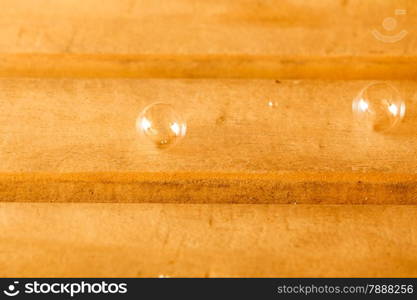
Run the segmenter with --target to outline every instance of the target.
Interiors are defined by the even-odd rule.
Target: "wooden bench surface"
[[[417,110],[416,87],[417,64],[416,5],[412,0],[383,1],[373,0],[274,1],[120,0],[68,0],[54,1],[0,0],[0,219],[0,277],[27,276],[192,276],[205,277],[228,276],[289,276],[293,277],[330,276],[417,276],[416,225]],[[400,91],[407,105],[406,117],[394,133],[376,133],[356,122],[351,110],[351,101],[365,85],[376,79],[387,80]],[[167,151],[159,151],[136,133],[135,121],[142,108],[154,102],[172,103],[187,121],[188,133],[182,143]],[[374,37],[375,29],[387,35],[406,31],[405,37],[393,44]],[[394,32],[383,31],[383,21],[392,16],[399,22]]]
[[[0,104],[3,113],[0,122],[2,141],[0,184],[4,187],[0,190],[1,201],[126,202],[262,203],[395,204],[416,204],[417,135],[414,129],[417,124],[416,81],[393,81],[407,101],[407,116],[399,128],[392,133],[378,133],[358,122],[351,110],[351,102],[368,81],[322,81],[314,80],[298,81],[252,80],[94,79],[1,79],[0,84],[4,99]],[[137,131],[136,120],[143,108],[150,104],[163,101],[171,103],[187,121],[188,132],[182,143],[171,149],[161,150]]]
[[[397,277],[417,275],[416,206],[375,206],[277,205],[179,204],[58,204],[0,203],[1,236],[0,276],[67,276],[175,277],[182,276],[213,277],[235,276],[254,277],[309,277],[314,276]]]
[[[80,4],[77,0],[49,1],[1,0],[2,8],[0,15],[0,77],[69,77],[212,78],[261,78],[384,79],[414,79],[417,74],[417,38],[413,31],[417,26],[414,16],[417,11],[413,0],[377,1],[346,0],[302,1],[293,0],[256,2],[245,0],[227,1],[223,0],[209,1],[190,0],[158,1],[113,0],[107,1],[87,0]],[[395,43],[382,42],[371,33],[377,31],[389,37],[405,32],[406,36]],[[397,22],[395,30],[388,32],[384,31],[383,20],[392,16]]]

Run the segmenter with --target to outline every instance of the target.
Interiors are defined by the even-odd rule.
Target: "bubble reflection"
[[[159,149],[163,149],[168,148],[174,145],[184,137],[186,133],[186,124],[183,119],[174,109],[171,105],[163,103],[156,103],[150,105],[145,108],[136,121],[136,129],[140,132]]]
[[[396,127],[404,117],[406,108],[405,104],[398,90],[391,85],[383,82],[377,82],[369,85],[362,89],[356,98],[352,101],[352,110],[358,122],[378,132],[390,130]]]

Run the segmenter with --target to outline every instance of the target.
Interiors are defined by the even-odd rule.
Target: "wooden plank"
[[[219,0],[204,2],[196,0],[155,1],[123,0],[85,0],[81,6],[77,0],[48,1],[0,0],[0,76],[33,77],[92,77],[225,78],[305,78],[356,79],[360,78],[415,79],[417,62],[417,36],[413,33],[417,20],[412,17],[417,11],[414,1],[409,0],[383,1],[376,0],[324,1],[268,1],[255,4],[246,0],[231,1]],[[375,38],[375,30],[389,37],[406,35],[395,43]],[[383,28],[384,19],[392,17],[394,27],[391,31]]]
[[[13,79],[0,81],[1,101],[0,108],[3,113],[0,117],[1,155],[0,173],[39,172],[65,173],[72,172],[215,172],[232,173],[236,172],[261,173],[283,171],[385,172],[404,173],[414,173],[416,166],[416,148],[417,137],[415,133],[416,81],[390,82],[401,91],[408,104],[406,116],[398,130],[390,133],[377,133],[357,123],[351,110],[351,103],[361,89],[369,83],[365,81],[286,81],[278,82],[271,80],[76,80],[68,79],[56,80]],[[188,123],[187,134],[183,141],[175,147],[166,151],[160,150],[137,132],[136,120],[144,107],[156,102],[171,103]],[[274,107],[268,106],[272,100]]]
[[[210,205],[150,204],[44,204],[0,203],[0,276],[4,277],[114,277],[133,277],[186,276],[209,277],[237,276],[246,277],[340,277],[413,277],[417,275],[416,206],[386,206],[228,205],[214,204]]]
[[[416,81],[392,82],[402,93],[407,102],[407,117],[397,130],[390,133],[377,133],[357,122],[351,111],[351,103],[358,91],[369,83],[364,81],[285,81],[261,80],[144,80],[4,79],[0,81],[1,98],[0,134],[1,138],[0,201],[75,201],[164,202],[303,203],[388,203],[407,204],[416,203],[417,136],[414,129],[417,121],[415,110],[417,104],[415,95]],[[152,102],[172,103],[188,122],[188,133],[184,140],[172,149],[160,150],[136,131],[136,119],[142,109]]]

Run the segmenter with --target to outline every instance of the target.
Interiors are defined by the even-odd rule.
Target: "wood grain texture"
[[[0,77],[9,78],[31,77],[38,78],[176,78],[226,78],[239,79],[243,78],[252,79],[332,79],[336,80],[371,79],[390,80],[394,79],[413,80],[417,77],[417,57],[354,57],[348,56],[332,57],[266,56],[230,55],[116,55],[36,54],[0,54]]]
[[[0,199],[4,202],[57,202],[142,203],[227,203],[232,204],[241,203],[266,204],[417,204],[417,174],[345,173],[328,172],[324,173],[288,172],[278,172],[270,174],[251,174],[243,173],[239,174],[209,173],[95,173],[45,174],[41,173],[5,174],[0,174]]]
[[[407,103],[407,117],[395,132],[383,134],[375,132],[357,122],[351,111],[351,102],[359,90],[369,82],[362,81],[284,81],[262,80],[146,80],[2,79],[0,83],[2,114],[0,118],[1,138],[0,164],[1,201],[70,201],[167,202],[298,203],[385,203],[410,204],[416,202],[416,151],[417,137],[415,133],[417,100],[414,81],[402,81],[392,82],[401,92]],[[160,150],[136,131],[136,119],[142,109],[153,102],[172,103],[188,122],[188,133],[182,143],[166,151]],[[274,107],[268,105],[272,100]]]
[[[416,169],[417,134],[415,130],[417,105],[416,82],[412,81],[392,82],[401,92],[407,104],[407,112],[404,121],[396,131],[389,133],[377,133],[356,120],[351,110],[351,103],[361,89],[369,83],[365,81],[285,81],[263,80],[88,80],[2,79],[0,83],[1,102],[0,131],[1,141],[0,172],[52,172],[57,173],[80,172],[220,172],[229,173],[238,172],[259,173],[283,171],[317,171],[414,173]],[[181,144],[162,152],[136,130],[136,120],[144,107],[157,102],[171,103],[187,122],[187,134]],[[271,108],[268,102],[273,102],[275,106]]]
[[[164,1],[146,0],[85,0],[81,6],[77,0],[50,1],[46,0],[0,0],[0,77],[87,77],[190,78],[308,78],[349,79],[415,79],[417,66],[417,36],[412,32],[417,27],[415,2],[411,0],[381,1],[377,0],[307,1],[292,0],[280,1],[219,0],[209,1],[187,0]],[[372,33],[375,29],[388,37],[395,36],[403,31],[407,33],[404,38],[394,43],[389,43],[376,39]],[[395,17],[398,26],[391,31],[383,29],[382,22],[388,17]],[[394,15],[397,9],[403,10],[405,15]]]
[[[127,204],[25,204],[1,203],[0,208],[0,276],[65,277],[77,276],[108,277],[131,277],[186,276],[209,277],[237,276],[246,277],[312,277],[328,277],[341,276],[350,277],[386,277],[409,276],[414,278],[417,274],[416,206],[363,206],[235,205]]]
[[[417,75],[416,5],[414,0],[231,1],[219,0],[82,0],[0,0],[0,138],[0,276],[11,277],[159,277],[193,276],[202,277],[271,277],[276,276],[299,277],[417,277],[416,221],[417,205],[417,110],[416,81],[394,81],[407,103],[407,117],[395,132],[378,134],[358,123],[351,112],[351,101],[368,81],[348,81],[352,79],[415,79]],[[167,151],[159,151],[135,130],[135,121],[141,110],[152,102],[172,103],[188,122],[188,133],[182,144]],[[406,29],[406,37],[395,43],[386,43],[374,38],[372,30],[391,35]],[[399,26],[390,32],[382,28],[382,21],[388,16],[396,17]],[[395,16],[395,9],[406,9],[406,15]],[[3,203],[10,202],[79,202],[74,203]],[[217,80],[187,80],[183,78],[213,78]],[[339,79],[343,80],[281,80],[286,79]],[[381,204],[377,205],[324,205],[329,204]],[[179,78],[174,80],[153,80],[148,78]],[[239,78],[247,80],[227,80],[223,78]],[[80,202],[120,202],[116,203],[84,203]]]

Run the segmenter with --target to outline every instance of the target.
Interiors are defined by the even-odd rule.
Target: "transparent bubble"
[[[273,108],[277,108],[278,106],[278,102],[274,100],[270,100],[267,102],[267,106],[272,109]]]
[[[137,130],[145,135],[154,145],[160,149],[165,149],[175,144],[185,136],[186,132],[186,124],[183,119],[174,109],[171,105],[162,103],[155,103],[146,107],[137,119],[136,124]]]
[[[352,110],[358,121],[365,126],[379,132],[390,130],[397,126],[404,117],[406,108],[405,104],[398,90],[389,84],[382,82],[377,82],[369,85],[362,89],[352,103]]]

